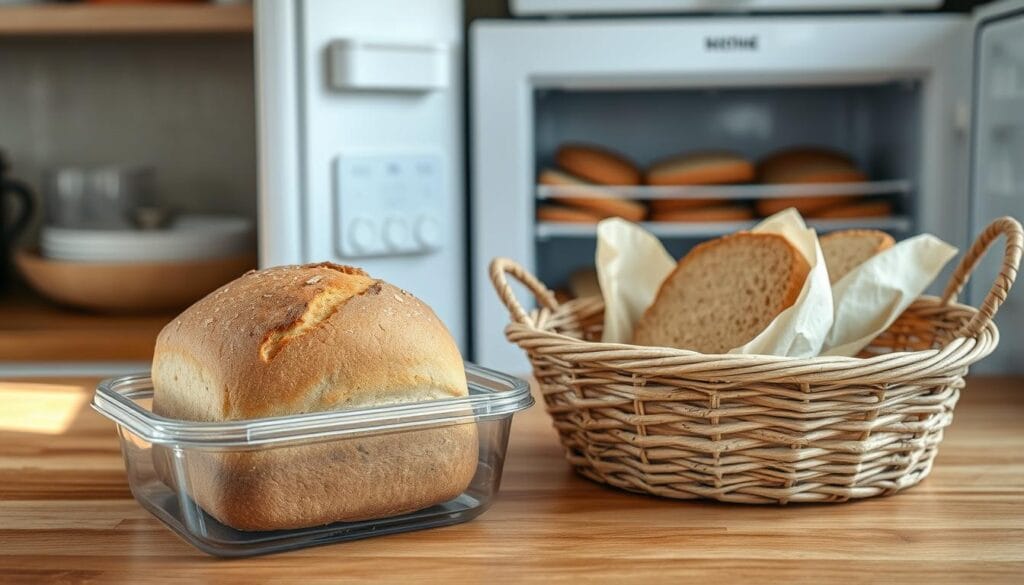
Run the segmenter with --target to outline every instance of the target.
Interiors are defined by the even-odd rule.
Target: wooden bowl
[[[149,312],[183,308],[256,266],[255,254],[183,262],[111,263],[74,262],[53,260],[40,256],[37,251],[21,249],[15,253],[15,263],[24,277],[35,290],[51,300],[61,304],[103,312]]]

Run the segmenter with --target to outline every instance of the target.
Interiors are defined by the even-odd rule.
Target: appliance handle
[[[28,225],[35,211],[35,200],[30,190],[22,184],[15,181],[7,180],[0,183],[0,196],[9,193],[13,193],[20,202],[20,209],[16,218],[12,224],[9,231],[2,244],[5,249],[12,247],[15,240]]]
[[[1006,297],[1016,277],[1024,248],[1024,231],[1018,221],[1010,217],[1002,217],[991,222],[972,245],[955,270],[942,296],[942,303],[947,305],[954,302],[980,260],[995,240],[1001,235],[1005,236],[1005,246],[1002,267],[992,286],[975,315],[957,331],[956,337],[977,337],[983,329],[989,325]]]
[[[531,326],[527,312],[516,298],[507,279],[506,274],[510,275],[529,289],[543,307],[554,311],[560,306],[552,292],[532,274],[515,261],[499,257],[491,261],[489,270],[491,280],[499,297],[510,313],[513,320],[521,324]]]

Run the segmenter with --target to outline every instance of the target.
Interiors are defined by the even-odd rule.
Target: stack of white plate
[[[156,230],[90,230],[44,227],[40,235],[40,247],[43,256],[56,260],[80,262],[130,263],[191,261],[226,257],[251,252],[254,243],[252,222],[246,218],[226,216],[183,215],[177,218],[168,228]]]

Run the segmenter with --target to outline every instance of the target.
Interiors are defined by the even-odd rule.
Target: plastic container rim
[[[99,383],[91,404],[95,410],[149,443],[182,447],[231,449],[275,446],[321,440],[432,428],[505,417],[526,409],[535,404],[528,383],[521,379],[466,362],[466,372],[470,395],[465,397],[366,408],[308,413],[304,414],[223,422],[201,422],[177,420],[159,416],[137,402],[152,396],[153,390],[149,372],[107,379]]]

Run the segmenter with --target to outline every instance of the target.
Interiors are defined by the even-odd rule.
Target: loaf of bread
[[[823,236],[819,239],[830,280],[833,284],[865,261],[877,254],[892,247],[895,241],[889,234],[877,230],[859,229],[837,231]]]
[[[853,160],[840,152],[818,147],[799,147],[779,151],[763,159],[758,165],[757,172],[759,181],[766,184],[815,184],[862,182],[867,180],[866,175],[858,169]],[[764,199],[756,201],[757,212],[763,216],[768,216],[793,206],[804,215],[809,215],[824,208],[856,201],[857,195],[822,195]]]
[[[468,392],[462,359],[450,334],[429,307],[410,294],[352,267],[323,263],[252,271],[201,299],[164,328],[157,339],[153,364],[154,412],[160,416],[191,421],[231,421],[467,396]],[[185,465],[188,493],[207,513],[226,525],[242,530],[279,530],[391,516],[419,509],[457,497],[465,490],[475,473],[478,457],[477,429],[472,423],[383,435],[376,435],[255,451],[191,451],[173,465]],[[165,481],[175,482],[167,452],[154,449],[155,466]]]
[[[653,302],[635,325],[633,343],[640,345],[670,347],[712,354],[723,353],[747,343],[767,327],[776,316],[796,301],[809,272],[809,265],[803,256],[783,235],[742,232],[700,244],[687,254],[662,284]]]
[[[556,151],[555,162],[560,168],[567,172],[590,182],[607,185],[638,185],[641,181],[641,173],[638,167],[625,156],[600,146],[587,144],[567,144],[562,146]]]

